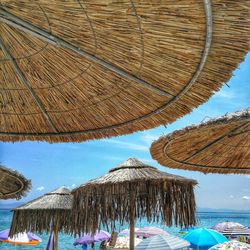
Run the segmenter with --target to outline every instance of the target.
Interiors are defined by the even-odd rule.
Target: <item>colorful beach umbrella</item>
[[[187,248],[191,245],[190,244],[188,241],[184,240],[181,238],[173,235],[169,235],[163,234],[164,235],[159,235],[151,237],[145,240],[144,240],[135,247],[135,250],[170,250],[189,249]]]
[[[30,190],[31,186],[31,181],[26,179],[25,177],[16,171],[13,170],[0,165],[0,200],[3,199],[19,199],[26,195],[26,193]]]
[[[239,223],[235,222],[224,222],[217,224],[212,228],[220,232],[224,235],[228,237],[231,236],[250,236],[250,229]]]
[[[40,233],[44,231],[48,233],[52,231],[54,232],[55,245],[55,249],[57,250],[58,234],[59,230],[60,231],[66,230],[68,226],[72,223],[72,214],[71,210],[72,208],[73,196],[70,191],[70,190],[64,187],[61,187],[57,189],[29,202],[14,209],[13,210],[13,216],[10,233],[11,235],[15,234],[19,232],[28,231],[36,231]]]
[[[199,228],[189,232],[188,234],[184,236],[184,239],[191,243],[191,248],[200,249],[207,249],[219,243],[227,242],[228,240],[225,236],[218,232],[214,230],[205,228]]]
[[[0,9],[0,57],[1,63],[0,78],[1,86],[0,109],[0,139],[4,141],[45,140],[50,142],[69,141],[80,141],[126,134],[170,123],[190,112],[194,108],[203,103],[227,81],[249,50],[250,27],[249,14],[250,4],[248,0],[228,1],[230,0],[196,1],[189,0],[175,1],[169,0],[153,2],[149,0],[139,1],[111,1],[97,0],[93,1],[57,0],[52,1],[8,0],[1,0]]]
[[[109,240],[111,236],[108,232],[102,230],[98,232],[97,232],[93,235],[89,234],[85,234],[78,239],[73,243],[74,246],[83,244],[87,244],[95,242],[104,241],[105,241]]]
[[[217,224],[212,227],[212,229],[213,229],[217,231],[222,232],[225,230],[240,229],[245,228],[245,226],[241,224],[236,222],[226,221],[227,222],[222,222]]]
[[[130,250],[134,250],[134,227],[136,219],[145,218],[149,221],[157,221],[161,220],[162,223],[170,226],[174,223],[184,226],[193,225],[196,223],[195,214],[195,199],[193,189],[197,182],[191,179],[187,179],[183,177],[162,172],[134,158],[129,159],[112,169],[105,175],[90,181],[73,190],[72,192],[74,196],[73,203],[73,219],[71,225],[71,231],[77,234],[85,233],[95,233],[101,225],[114,229],[116,223],[122,224],[126,222],[130,223]]]
[[[208,249],[211,250],[250,250],[250,245],[246,243],[243,243],[235,240],[231,240],[233,241],[230,241],[218,244]]]
[[[250,174],[250,106],[249,108],[233,113],[227,114],[221,117],[215,118],[197,125],[189,126],[183,129],[175,131],[173,133],[160,137],[159,139],[152,143],[150,150],[152,157],[161,165],[172,168],[196,171],[200,171],[204,173],[220,173],[225,174],[229,173]]]
[[[36,235],[30,232],[25,232],[16,234],[11,237],[9,235],[10,231],[11,230],[7,229],[0,232],[0,241],[3,242],[19,245],[31,245],[35,246],[36,245],[40,242],[42,242],[42,239]]]
[[[247,227],[241,228],[226,229],[220,232],[224,235],[228,237],[229,236],[250,236],[250,229],[249,229]]]
[[[53,230],[52,233],[51,233],[47,243],[46,246],[45,250],[55,250],[55,236]]]
[[[185,227],[187,228],[183,228],[178,232],[181,234],[186,234],[192,230],[194,230],[198,228],[199,227]]]
[[[145,228],[141,228],[136,231],[135,234],[137,236],[145,237],[146,238],[151,237],[157,235],[162,235],[160,234],[164,235],[164,234],[168,235],[170,234],[165,231],[165,230],[155,227],[143,227]]]

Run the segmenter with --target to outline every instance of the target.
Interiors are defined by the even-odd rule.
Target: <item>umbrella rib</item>
[[[189,83],[182,89],[178,95],[173,97],[169,100],[161,107],[147,114],[129,121],[97,129],[90,129],[77,131],[54,133],[22,133],[22,135],[27,136],[48,136],[69,135],[80,135],[85,134],[91,132],[96,131],[100,132],[125,126],[131,123],[136,122],[163,111],[166,107],[170,105],[182,97],[193,85],[196,81],[200,75],[205,65],[208,56],[212,41],[213,26],[212,19],[212,13],[211,4],[210,0],[203,0],[204,4],[204,8],[206,19],[206,37],[204,49],[200,62],[195,73]],[[0,8],[0,19],[6,23],[8,23],[14,27],[21,29],[27,32],[31,31],[21,25],[23,21],[17,18],[20,22],[18,25],[8,19],[5,15],[6,11]],[[50,33],[43,31],[46,35],[46,36],[38,34],[34,31],[30,32],[36,36],[41,38],[48,42],[49,42],[55,45],[59,45],[58,41],[50,40],[55,36],[51,36]],[[20,136],[21,134],[16,132],[8,133],[0,131],[0,136],[5,136],[7,135],[12,136]],[[34,26],[26,22],[24,23],[30,27],[34,28]],[[86,53],[76,48],[76,49],[78,53]],[[91,56],[96,59],[98,59],[95,56]]]
[[[32,88],[22,71],[8,49],[6,47],[4,43],[0,37],[0,46],[2,50],[11,62],[12,62],[14,69],[21,80],[25,86],[36,103],[44,116],[47,120],[54,132],[58,132],[57,128],[55,126],[47,113],[47,112],[43,104],[40,99]]]
[[[31,34],[51,44],[68,49],[82,56],[87,59],[104,67],[136,83],[160,95],[165,96],[172,99],[173,95],[153,85],[118,67],[113,64],[95,56],[84,50],[66,41],[61,38],[50,33],[30,23],[25,21],[18,17],[8,12],[2,8],[0,8],[0,20],[18,29]]]
[[[237,132],[234,131],[234,133],[230,133],[229,136],[230,137],[236,136],[242,134],[250,132],[249,128],[248,130],[245,130]],[[249,124],[250,126],[250,120],[249,123],[245,124],[246,126],[247,128]]]

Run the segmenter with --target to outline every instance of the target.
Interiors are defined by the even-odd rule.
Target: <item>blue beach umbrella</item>
[[[172,235],[169,235],[163,234],[161,235],[157,235],[144,240],[135,247],[135,250],[177,250],[189,248],[190,244],[188,241],[182,239],[182,238]]]
[[[181,234],[186,234],[190,232],[192,230],[198,229],[198,227],[185,227],[187,228],[183,228],[178,232]]]
[[[225,236],[218,232],[214,230],[205,228],[201,228],[190,231],[187,235],[183,238],[191,243],[191,248],[202,249],[207,249],[215,245],[220,243],[227,242],[228,240]]]

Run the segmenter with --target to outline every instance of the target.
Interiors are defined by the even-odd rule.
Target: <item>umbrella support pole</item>
[[[134,216],[133,219],[131,215],[130,218],[130,244],[129,242],[130,246],[129,249],[132,250],[134,250],[134,236],[135,238],[134,233]]]
[[[58,225],[57,223],[56,228],[54,231],[54,244],[55,250],[58,250]]]
[[[135,227],[135,199],[134,195],[130,193],[131,194],[130,197],[130,219],[129,217],[130,223],[130,237],[129,246],[129,250],[134,250],[134,243],[135,235],[134,231]]]

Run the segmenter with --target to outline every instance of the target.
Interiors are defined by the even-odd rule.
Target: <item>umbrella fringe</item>
[[[178,181],[143,181],[131,183],[104,185],[96,185],[94,188],[87,185],[80,188],[73,192],[74,198],[73,212],[74,218],[73,223],[66,229],[68,229],[76,235],[80,235],[83,233],[95,233],[101,226],[108,227],[109,224],[112,230],[115,228],[117,222],[122,224],[129,221],[130,208],[130,196],[128,191],[131,186],[136,198],[135,203],[135,218],[138,219],[145,217],[149,222],[154,221],[159,222],[159,220],[166,225],[171,226],[174,224],[182,227],[191,226],[196,224],[195,213],[196,208],[193,187],[193,183],[182,184]]]
[[[17,233],[28,231],[41,233],[44,232],[48,233],[55,230],[58,225],[58,231],[65,231],[65,232],[69,230],[69,226],[72,222],[72,215],[71,210],[67,209],[63,209],[59,210],[54,209],[36,210],[13,210],[13,216],[10,231],[10,238]]]

